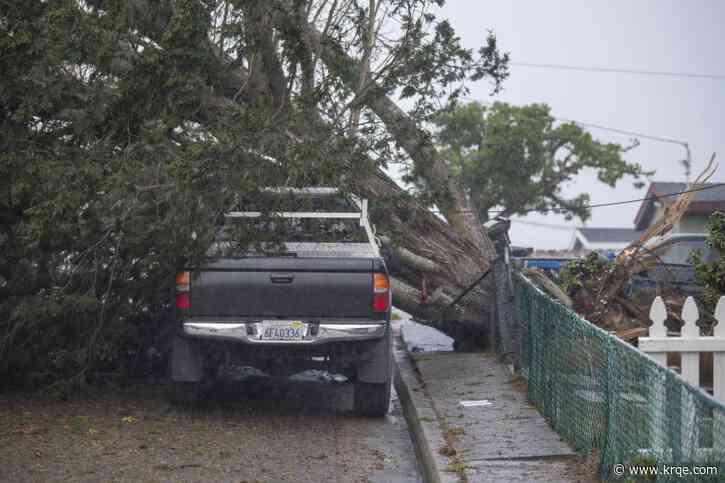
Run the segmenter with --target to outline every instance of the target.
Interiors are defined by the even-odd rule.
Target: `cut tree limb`
[[[548,293],[560,301],[561,303],[570,308],[574,305],[570,297],[555,283],[551,280],[540,270],[531,268],[525,269],[525,274],[535,283],[543,288]]]
[[[438,264],[431,260],[415,253],[402,246],[393,244],[389,237],[381,237],[381,241],[387,246],[391,247],[395,255],[403,262],[421,271],[431,273],[436,273],[442,270]]]

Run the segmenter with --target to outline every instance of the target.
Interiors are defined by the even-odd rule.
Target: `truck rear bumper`
[[[288,341],[270,340],[261,340],[258,335],[261,328],[259,323],[255,322],[230,323],[226,322],[213,322],[209,321],[201,322],[187,321],[182,324],[182,333],[188,337],[218,340],[234,341],[248,344],[261,345],[307,346],[339,341],[349,341],[366,340],[380,338],[385,335],[388,323],[384,320],[373,323],[358,324],[354,323],[344,324],[331,324],[321,323],[316,327],[316,331],[310,330],[303,340]]]

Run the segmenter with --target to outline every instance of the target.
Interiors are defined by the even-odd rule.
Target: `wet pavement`
[[[596,467],[574,453],[553,430],[538,411],[527,401],[525,381],[512,373],[490,352],[453,352],[451,339],[438,331],[412,322],[401,325],[402,338],[413,364],[415,375],[409,383],[418,407],[431,407],[421,424],[432,449],[441,480],[476,482],[518,481],[585,482],[596,481]]]
[[[352,413],[353,385],[342,376],[322,371],[308,371],[286,379],[270,379],[252,368],[232,367],[200,405],[187,408],[168,404],[164,385],[139,384],[121,389],[93,388],[90,393],[67,401],[14,394],[0,394],[0,481],[27,482],[59,481],[102,482],[154,482],[158,481],[199,482],[416,482],[422,481],[415,452],[397,395],[393,393],[390,413],[384,418],[363,418]],[[441,350],[450,342],[440,333],[411,322],[405,317],[393,323],[398,329],[403,321],[422,334],[420,340]]]
[[[121,393],[83,400],[60,402],[0,398],[0,481],[120,481],[321,482],[420,482],[420,478],[412,445],[398,401],[394,398],[391,412],[386,418],[362,418],[351,414],[352,386],[327,381],[256,382],[243,389],[237,382],[221,385],[201,406],[190,408],[170,407],[157,387],[144,386],[131,388]]]
[[[73,401],[45,401],[0,395],[0,480],[19,482],[62,480],[92,482],[110,481],[281,482],[421,482],[415,454],[399,402],[394,394],[390,414],[384,418],[363,418],[352,414],[353,387],[343,377],[313,370],[285,382],[255,377],[254,371],[240,370],[237,376],[219,384],[201,405],[187,408],[168,405],[161,386],[142,386]]]

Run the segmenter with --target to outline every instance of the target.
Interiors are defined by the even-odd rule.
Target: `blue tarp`
[[[526,267],[559,270],[566,264],[573,260],[567,259],[563,259],[543,258],[541,259],[526,259],[524,262]]]

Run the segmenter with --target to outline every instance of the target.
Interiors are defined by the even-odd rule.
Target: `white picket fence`
[[[657,296],[650,310],[650,318],[653,323],[649,331],[649,337],[639,337],[639,349],[653,358],[659,364],[667,368],[667,352],[677,352],[681,354],[681,375],[691,386],[699,387],[700,375],[700,352],[713,352],[713,398],[725,404],[725,297],[720,298],[714,314],[718,323],[714,328],[712,336],[701,336],[699,328],[696,324],[700,316],[696,303],[692,297],[688,297],[683,307],[681,317],[684,323],[679,336],[670,335],[665,325],[667,310],[662,298]],[[701,425],[695,424],[698,418],[694,394],[683,386],[679,397],[680,419],[680,433],[679,452],[691,461],[721,460],[725,455],[722,438],[718,436],[725,433],[725,419],[720,412],[712,417],[713,447],[707,448],[699,446]],[[676,402],[664,398],[665,378],[661,375],[657,375],[647,382],[650,392],[650,400],[653,407],[649,420],[650,447],[647,451],[665,458],[672,457],[673,449],[668,443],[668,428],[663,426],[661,418],[666,414],[668,405]],[[679,424],[671,420],[670,424]]]
[[[649,316],[653,323],[649,330],[649,337],[639,337],[639,349],[649,355],[661,365],[666,366],[667,352],[681,352],[681,375],[691,385],[699,388],[700,374],[700,362],[699,354],[705,352],[713,352],[713,397],[719,401],[725,404],[725,296],[721,297],[716,307],[714,316],[718,323],[714,328],[712,336],[701,336],[699,328],[696,324],[700,317],[698,308],[693,298],[688,296],[683,307],[681,317],[684,323],[680,336],[669,336],[665,324],[667,317],[667,310],[663,299],[658,296],[654,301],[651,307]]]

